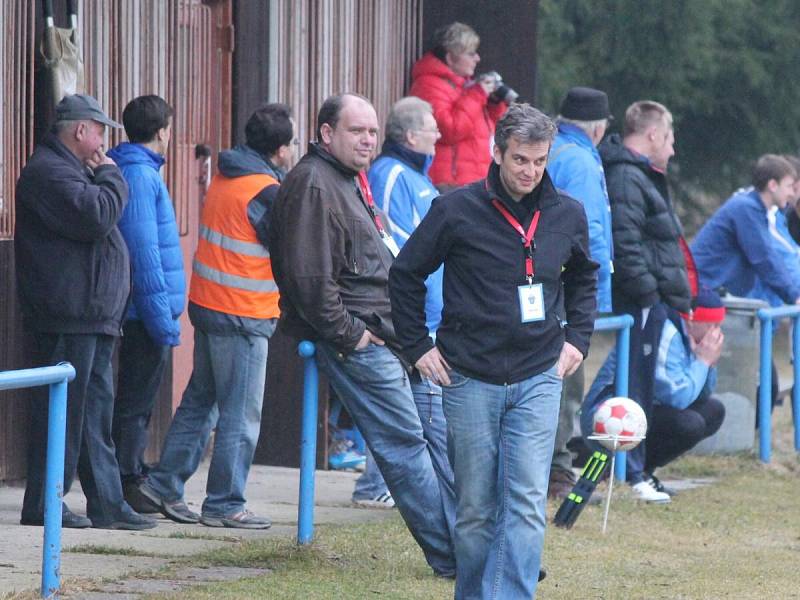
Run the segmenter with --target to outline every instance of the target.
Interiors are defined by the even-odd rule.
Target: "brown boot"
[[[577,480],[574,474],[570,471],[565,471],[561,469],[555,469],[551,471],[548,488],[548,498],[553,499],[563,499],[570,493]]]

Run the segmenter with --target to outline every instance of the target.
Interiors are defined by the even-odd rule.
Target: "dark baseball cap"
[[[66,95],[56,106],[56,121],[89,120],[93,120],[113,128],[121,128],[122,125],[111,119],[104,113],[97,100],[91,96],[80,94]]]
[[[608,98],[605,92],[596,89],[585,87],[573,87],[568,92],[563,101],[559,112],[562,117],[573,120],[582,121],[591,121],[614,118],[610,115]]]

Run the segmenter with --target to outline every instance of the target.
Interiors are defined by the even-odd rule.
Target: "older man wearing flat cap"
[[[75,367],[76,377],[68,386],[64,495],[68,492],[77,471],[87,502],[87,518],[74,514],[62,504],[62,526],[136,530],[153,528],[156,522],[133,511],[124,500],[111,435],[113,404],[112,357],[130,292],[129,260],[126,246],[117,225],[127,201],[128,187],[117,165],[103,151],[105,128],[121,126],[105,114],[96,100],[88,95],[66,96],[56,107],[56,122],[53,129],[37,147],[20,175],[16,192],[17,207],[15,245],[17,282],[25,328],[33,334],[39,367],[68,361]],[[46,392],[37,394],[31,410],[27,483],[21,518],[23,525],[41,525],[43,520],[43,489],[46,457],[47,405]]]
[[[611,282],[613,246],[610,208],[602,162],[596,147],[603,138],[611,117],[607,95],[602,91],[586,87],[573,87],[567,93],[561,105],[558,117],[558,131],[549,157],[547,169],[555,186],[583,204],[589,227],[589,242],[591,258],[599,263],[597,291],[597,312],[611,312]],[[548,494],[551,498],[563,498],[570,492],[576,480],[572,470],[572,457],[566,446],[573,434],[574,417],[583,400],[584,382],[583,365],[564,381],[553,460],[551,466]]]

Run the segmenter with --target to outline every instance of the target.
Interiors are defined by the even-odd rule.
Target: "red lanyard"
[[[509,224],[520,234],[525,251],[526,275],[529,283],[533,283],[534,271],[533,250],[535,246],[533,239],[537,228],[540,215],[540,211],[536,210],[534,214],[530,225],[526,233],[522,226],[517,220],[506,208],[499,200],[495,199],[492,202],[495,207],[504,217]]]
[[[385,231],[380,218],[375,207],[375,204],[367,177],[364,171],[360,171],[357,176],[360,190],[365,199],[368,211],[373,220],[373,221],[382,238],[384,235]]]

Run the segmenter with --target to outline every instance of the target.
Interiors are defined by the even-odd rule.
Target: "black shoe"
[[[170,503],[161,498],[155,490],[146,482],[139,484],[139,491],[143,497],[156,506],[161,513],[168,518],[176,522],[186,524],[193,524],[200,522],[200,515],[189,509],[185,502],[179,501]]]
[[[88,518],[75,514],[64,504],[62,504],[62,528],[74,528],[78,529],[91,527],[92,523]],[[43,516],[33,517],[27,517],[23,515],[20,521],[20,525],[31,526],[44,526],[44,521]]]
[[[135,512],[142,514],[156,514],[160,512],[160,508],[151,502],[149,498],[142,494],[139,487],[143,480],[141,479],[131,479],[123,482],[123,492],[125,500]]]
[[[108,523],[98,523],[92,522],[92,527],[101,529],[124,530],[143,530],[155,528],[158,522],[155,519],[133,512],[121,515],[118,519]]]
[[[546,570],[542,567],[540,567],[537,581],[540,582],[546,578],[547,574]]]

